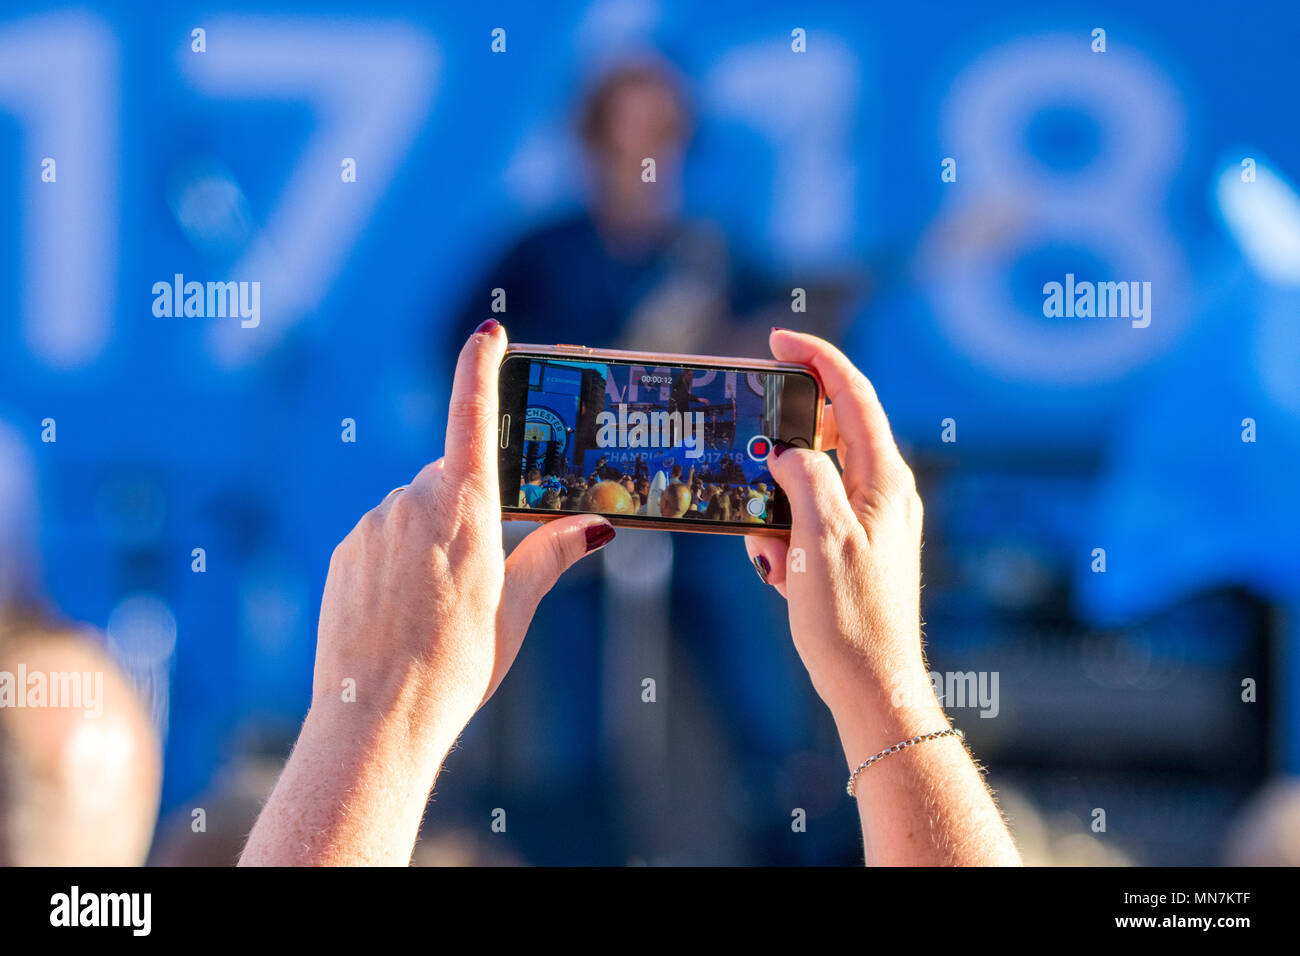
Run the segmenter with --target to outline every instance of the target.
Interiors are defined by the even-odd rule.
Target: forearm
[[[855,788],[868,865],[1018,865],[1021,860],[992,796],[961,738],[950,736],[921,742],[877,761],[857,775]],[[872,755],[914,736],[948,728],[949,722],[933,693],[917,694],[900,704],[891,700],[891,686],[883,681],[871,681],[849,700],[833,708],[850,772]]]
[[[323,712],[314,706],[269,801],[260,814],[239,863],[243,865],[408,865],[428,798],[442,762],[453,743],[456,735],[438,733],[437,725],[392,712],[374,716],[348,712],[349,705],[335,704],[332,712]]]

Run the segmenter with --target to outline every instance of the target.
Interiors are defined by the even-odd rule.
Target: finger
[[[614,529],[609,521],[598,515],[575,515],[568,517],[547,521],[523,538],[505,562],[505,593],[511,597],[511,603],[521,607],[531,604],[526,616],[531,619],[532,609],[555,583],[563,572],[587,554],[609,543],[614,538]]]
[[[819,377],[835,410],[836,447],[847,472],[852,471],[854,480],[872,478],[901,464],[902,460],[894,441],[887,418],[872,385],[838,349],[816,336],[784,330],[774,330],[770,337],[770,346],[776,359],[811,366]]]
[[[825,452],[794,447],[778,441],[767,461],[768,468],[788,499],[791,511],[791,543],[806,548],[826,535],[846,534],[857,522],[849,503],[843,482],[835,465]]]
[[[782,596],[786,596],[785,584],[787,571],[788,543],[785,539],[771,536],[747,535],[745,539],[746,550],[760,580],[776,589]]]
[[[516,655],[539,602],[554,585],[562,573],[586,555],[608,544],[614,538],[614,527],[599,515],[575,515],[545,522],[521,540],[505,561],[505,579],[498,631],[509,646],[498,647],[498,663],[492,686],[493,690]]]
[[[482,482],[495,488],[498,396],[498,371],[507,343],[506,331],[494,320],[488,319],[477,328],[463,347],[456,368],[448,414],[444,470],[452,480]]]

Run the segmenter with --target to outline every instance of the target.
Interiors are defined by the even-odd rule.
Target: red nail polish
[[[488,334],[492,332],[499,326],[499,322],[494,319],[487,319],[478,326],[475,330],[475,334]]]
[[[771,328],[771,332],[788,331],[788,329],[781,327],[773,326]]]
[[[590,526],[586,528],[586,552],[590,552],[605,545],[615,537],[615,530],[612,525],[605,523]]]
[[[786,442],[782,440],[778,440],[773,445],[771,453],[773,457],[779,458],[782,453],[794,447],[791,443]]]
[[[754,561],[755,569],[763,583],[766,584],[771,570],[770,562],[765,556],[760,554]]]

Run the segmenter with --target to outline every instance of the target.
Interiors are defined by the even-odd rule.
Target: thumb
[[[515,657],[540,600],[554,585],[562,573],[587,554],[608,544],[614,537],[614,527],[599,515],[574,515],[568,517],[547,521],[527,535],[506,559],[503,596],[498,631],[504,646],[498,648],[498,671],[503,671]]]
[[[777,442],[767,462],[771,474],[788,499],[791,511],[792,539],[821,538],[828,528],[838,527],[842,530],[856,524],[839,471],[825,452],[795,447],[784,442]]]

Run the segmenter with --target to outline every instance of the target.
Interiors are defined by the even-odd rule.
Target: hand
[[[613,538],[613,527],[598,515],[576,515],[547,522],[526,536],[506,560],[503,553],[497,470],[497,373],[506,345],[505,331],[489,320],[470,337],[458,360],[448,420],[445,457],[425,467],[409,486],[391,494],[359,522],[333,553],[321,608],[312,706],[293,752],[247,843],[241,864],[407,864],[433,784],[444,757],[467,722],[497,688],[518,651],[537,604],[567,567]]]
[[[777,329],[769,341],[775,358],[810,366],[820,377],[831,403],[823,415],[822,452],[778,445],[767,464],[791,503],[792,529],[789,541],[752,535],[745,540],[752,561],[769,566],[765,579],[788,599],[793,640],[819,694],[833,712],[861,702],[863,686],[887,689],[899,680],[924,676],[919,606],[922,506],[912,473],[899,453],[882,408],[870,383],[836,348],[814,336]],[[843,471],[842,477],[824,450],[836,449]]]
[[[919,604],[922,507],[911,472],[901,458],[872,386],[837,349],[811,335],[774,330],[769,343],[776,358],[809,366],[820,376],[831,402],[822,424],[823,447],[835,449],[843,469],[842,477],[825,452],[778,445],[769,459],[770,470],[789,498],[793,525],[789,542],[767,537],[747,537],[747,548],[757,564],[767,561],[767,580],[787,597],[793,640],[817,690],[833,714],[851,771],[868,757],[913,736],[945,729],[950,725],[929,682],[921,646]],[[977,767],[957,737],[947,735],[891,755],[853,778],[868,863],[920,865],[1019,864],[1019,856]]]
[[[319,626],[313,709],[340,702],[343,680],[354,679],[357,703],[385,714],[397,709],[436,723],[456,735],[498,686],[516,656],[539,601],[567,567],[613,538],[615,529],[599,515],[576,515],[545,523],[524,538],[507,560],[503,557],[497,464],[497,375],[506,344],[505,330],[492,321],[470,336],[457,363],[448,420],[445,457],[426,466],[405,489],[393,492],[363,518],[334,551],[324,592]]]

